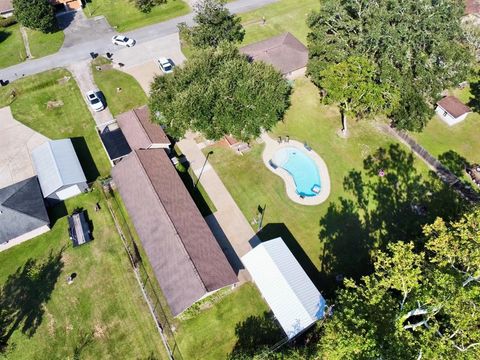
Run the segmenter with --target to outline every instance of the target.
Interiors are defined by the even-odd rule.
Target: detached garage
[[[323,318],[326,306],[325,300],[288,248],[280,237],[261,243],[241,258],[242,262],[251,275],[255,283],[289,339],[293,338],[311,326],[318,320]]]
[[[40,184],[44,198],[51,201],[60,200],[64,200],[84,192],[88,187],[85,176],[71,141],[70,139],[57,140],[49,141],[39,146],[32,151],[32,159]]]

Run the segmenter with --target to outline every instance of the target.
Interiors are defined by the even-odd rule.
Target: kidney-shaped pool
[[[296,147],[282,147],[275,152],[271,160],[271,164],[284,169],[290,174],[294,181],[297,194],[304,197],[312,197],[318,195],[321,190],[321,180],[317,166],[311,157]]]

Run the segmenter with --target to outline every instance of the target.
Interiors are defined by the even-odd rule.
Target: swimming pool
[[[305,153],[301,150],[295,147],[284,147],[277,150],[272,157],[271,163],[275,166],[280,167],[287,171],[292,177],[295,184],[297,195],[312,197],[318,195],[321,189],[321,180],[317,166],[313,160]]]

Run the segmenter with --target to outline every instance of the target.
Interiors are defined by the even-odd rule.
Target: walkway
[[[95,52],[101,55],[107,52],[115,53],[118,49],[111,42],[112,33],[96,33],[94,38],[85,37],[88,41],[73,45],[67,48],[63,47],[60,51],[54,54],[34,60],[30,60],[4,69],[0,69],[0,79],[13,81],[24,76],[31,75],[59,67],[65,67],[75,62],[86,60],[90,59],[90,52]],[[177,24],[181,22],[193,24],[193,13],[183,16],[128,32],[125,35],[135,39],[138,44],[161,38],[178,32]],[[234,13],[242,13],[256,9],[275,2],[278,0],[236,0],[225,5]]]
[[[294,140],[285,141],[280,143],[270,137],[267,133],[263,133],[261,137],[265,144],[265,147],[262,154],[262,158],[265,165],[269,170],[284,180],[286,193],[293,202],[303,205],[308,205],[312,206],[321,204],[327,199],[330,193],[330,179],[327,165],[321,157],[313,150],[306,150],[304,144]],[[280,148],[294,147],[303,152],[315,162],[320,176],[320,192],[314,196],[310,196],[300,197],[296,190],[296,186],[293,177],[284,169],[275,165],[274,167],[270,163],[275,156],[275,154]]]
[[[72,74],[82,94],[83,99],[86,102],[85,96],[86,92],[93,90],[99,91],[94,81],[92,71],[90,64],[90,61],[86,61],[79,62],[69,65],[68,69]],[[93,117],[95,121],[97,126],[101,129],[103,125],[112,121],[113,117],[108,107],[103,110],[99,112],[94,112],[88,103],[87,106]]]
[[[217,238],[226,237],[234,251],[238,260],[240,258],[252,249],[252,244],[256,244],[260,242],[250,225],[216,172],[208,162],[200,149],[194,139],[194,135],[190,133],[185,136],[187,137],[178,143],[179,148],[186,157],[197,177],[200,176],[200,182],[212,201],[217,210],[213,215],[218,225],[218,229],[211,227]],[[245,281],[250,280],[250,276],[246,270],[241,270],[239,274],[239,281]],[[207,218],[207,222],[211,225],[212,219]],[[225,248],[220,240],[220,244],[225,252]],[[227,250],[227,258],[229,255]],[[232,262],[232,258],[228,259]],[[219,230],[224,233],[219,233]]]
[[[395,137],[404,143],[432,169],[439,177],[443,182],[450,186],[466,200],[472,203],[480,203],[480,194],[478,193],[469,186],[465,184],[435,158],[424,148],[420,145],[406,133],[393,128],[387,125],[381,125],[381,129],[385,132]]]

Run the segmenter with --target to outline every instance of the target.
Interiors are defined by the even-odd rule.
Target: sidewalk
[[[98,90],[98,89],[94,81],[92,71],[90,65],[90,61],[82,61],[69,65],[67,69],[71,72],[82,94],[83,99],[86,103],[85,96],[86,92],[93,90]],[[99,126],[100,129],[102,125],[110,122],[114,119],[108,107],[103,110],[99,112],[96,112],[91,109],[90,105],[86,104],[93,117],[97,126]]]
[[[199,181],[209,196],[217,210],[213,215],[220,228],[220,229],[211,228],[218,239],[226,236],[238,259],[252,249],[251,243],[256,243],[260,242],[250,225],[221,180],[211,165],[207,162],[205,157],[194,140],[192,134],[187,134],[186,138],[179,142],[178,146],[189,162],[192,169],[198,177],[203,167],[203,171]],[[243,269],[239,273],[239,279],[241,282],[251,280],[250,276],[247,271]],[[232,257],[228,259],[232,262]],[[228,249],[226,249],[228,258]],[[207,220],[209,224],[212,222]],[[219,233],[219,230],[224,233]]]

